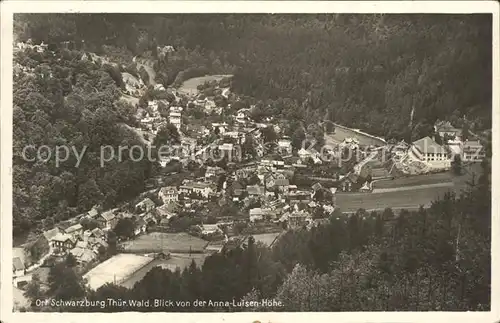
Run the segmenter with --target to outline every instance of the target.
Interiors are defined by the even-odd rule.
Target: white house
[[[224,122],[222,123],[212,123],[212,127],[215,131],[216,127],[218,129],[220,134],[222,134],[227,130],[228,126],[228,124]]]
[[[239,123],[246,123],[247,119],[248,119],[249,109],[239,109],[241,110],[237,111],[235,120]]]
[[[161,188],[158,194],[159,198],[163,201],[164,204],[167,204],[171,202],[177,202],[178,200],[178,189],[174,186],[168,186]]]
[[[467,141],[463,143],[462,153],[463,152],[462,158],[464,161],[468,161],[479,162],[483,160],[485,156],[485,151],[482,145],[479,141],[475,141],[471,140],[473,141]]]
[[[148,107],[154,111],[156,112],[158,109],[158,101],[156,100],[150,100],[152,101],[148,101]]]
[[[222,231],[217,224],[203,224],[199,226],[202,235],[221,234],[222,234]]]
[[[197,193],[195,194],[200,194],[203,198],[208,198],[211,193],[212,195],[215,191],[213,184],[209,183],[194,182],[190,182],[180,186],[179,188],[179,192],[186,194]]]
[[[278,140],[278,150],[281,154],[288,155],[292,153],[292,146],[290,138],[286,137],[284,137]]]
[[[438,144],[433,140],[429,136],[421,139],[414,142],[413,143],[408,153],[410,158],[416,160],[423,162],[431,168],[436,169],[449,169],[451,166],[451,161],[444,147]]]
[[[179,112],[173,112],[173,111],[169,113],[169,122],[175,126],[178,130],[180,130],[182,123],[181,113]]]
[[[265,213],[263,209],[261,208],[254,208],[249,210],[249,218],[250,222],[254,222],[263,220],[264,218]]]
[[[212,167],[208,166],[205,173],[205,178],[207,179],[221,175],[225,173],[225,172],[221,167],[215,166],[217,167]]]

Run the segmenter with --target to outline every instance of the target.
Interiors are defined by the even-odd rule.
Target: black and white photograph
[[[260,312],[259,321],[265,322],[265,313],[298,312],[473,312],[496,313],[492,255],[493,227],[498,228],[498,209],[492,197],[493,169],[498,143],[498,75],[493,74],[499,58],[493,37],[498,41],[498,5],[481,1],[469,12],[452,12],[453,2],[441,12],[395,12],[367,6],[360,12],[324,8],[286,12],[293,2],[282,2],[284,12],[266,11],[266,2],[254,3],[259,12],[239,12],[234,4],[222,11],[173,10],[170,1],[146,2],[153,11],[142,12],[140,2],[134,2],[138,12],[99,9],[30,11],[30,6],[11,12],[9,44],[2,40],[2,81],[2,93],[10,93],[2,103],[2,304],[7,297],[10,312],[115,313],[119,312],[200,313]]]

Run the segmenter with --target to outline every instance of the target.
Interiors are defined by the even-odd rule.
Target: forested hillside
[[[168,75],[162,77],[171,84],[182,71],[190,70],[193,75],[216,71],[235,71],[233,87],[236,92],[264,101],[266,113],[302,119],[309,123],[327,119],[366,130],[374,134],[388,137],[409,138],[411,128],[415,138],[428,134],[435,119],[451,119],[459,128],[464,115],[472,124],[472,130],[491,129],[491,15],[174,15],[52,15],[50,19],[31,17],[28,24],[17,23],[16,27],[21,37],[56,42],[67,40],[85,40],[85,46],[90,50],[99,50],[104,43],[125,48],[135,55],[142,54],[159,45],[171,45],[182,50],[182,54],[158,69]],[[415,112],[410,126],[411,109]]]
[[[241,248],[228,249],[208,257],[200,269],[194,263],[183,271],[178,270],[174,272],[158,267],[154,268],[130,290],[115,284],[107,284],[94,291],[87,290],[83,281],[74,275],[64,262],[51,270],[50,290],[55,290],[56,294],[42,294],[37,282],[32,283],[28,295],[33,302],[36,298],[54,297],[65,300],[78,299],[84,295],[91,301],[104,301],[109,298],[124,300],[143,300],[166,299],[174,301],[190,301],[192,305],[149,308],[128,306],[87,307],[31,308],[36,311],[94,311],[98,312],[135,311],[331,311],[484,311],[490,310],[491,254],[491,198],[490,165],[484,161],[482,175],[460,196],[449,194],[435,201],[430,208],[410,212],[402,210],[396,217],[390,207],[379,213],[360,210],[351,216],[334,214],[327,223],[311,230],[305,228],[287,232],[271,250],[250,238]],[[282,306],[246,307],[233,306],[233,301],[256,301],[263,299],[273,299]],[[227,301],[231,306],[193,306],[195,300]]]
[[[15,54],[15,69],[19,71],[14,75],[13,148],[14,159],[13,188],[13,221],[14,235],[36,228],[50,228],[53,224],[86,211],[97,204],[107,207],[143,191],[145,180],[150,176],[152,168],[148,161],[132,162],[127,153],[123,154],[123,159],[120,163],[117,156],[104,167],[100,167],[100,148],[109,144],[113,147],[138,145],[142,143],[133,132],[121,124],[133,122],[134,107],[118,99],[122,96],[116,83],[110,76],[110,67],[100,63],[82,60],[83,52],[75,50],[48,51],[41,53],[29,49]],[[57,167],[54,156],[57,146],[64,146],[71,150],[68,158]],[[50,148],[51,159],[48,150],[42,148],[40,157],[35,159],[36,150],[44,145]],[[80,155],[85,152],[79,166],[75,151]],[[25,152],[29,161],[22,156],[24,146],[29,148]],[[67,157],[61,149],[61,158]],[[49,160],[46,164],[40,158]]]

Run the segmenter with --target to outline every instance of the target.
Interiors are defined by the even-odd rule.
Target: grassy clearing
[[[413,190],[409,190],[383,193],[363,193],[341,194],[337,194],[337,204],[341,210],[346,212],[355,211],[360,208],[367,209],[385,209],[386,207],[399,208],[413,208],[418,207],[421,205],[428,206],[434,200],[443,195],[451,189],[448,187],[432,187],[430,188],[421,188]]]
[[[445,173],[433,174],[420,175],[408,177],[403,177],[392,180],[384,180],[376,181],[373,185],[373,189],[392,188],[421,185],[427,185],[453,181],[453,175],[450,171]]]
[[[187,80],[183,82],[183,83],[180,88],[179,86],[178,92],[188,95],[196,95],[198,92],[197,86],[205,83],[206,82],[210,82],[215,80],[218,81],[222,80],[224,78],[228,77],[232,77],[232,75],[207,75],[207,76],[192,78]]]
[[[190,235],[186,233],[169,233],[153,232],[139,237],[131,241],[124,242],[122,245],[124,250],[141,252],[142,250],[167,251],[180,251],[185,252],[194,251],[202,251],[208,243],[204,240]]]
[[[267,246],[269,246],[273,243],[276,238],[280,233],[281,232],[276,232],[278,233],[271,233],[259,234],[251,235],[255,238],[256,242],[260,242]]]
[[[367,146],[370,145],[383,145],[384,143],[380,140],[358,133],[353,130],[347,129],[345,128],[335,127],[335,133],[331,134],[325,134],[325,140],[326,144],[337,144],[342,142],[346,138],[355,138],[359,140],[359,144]]]

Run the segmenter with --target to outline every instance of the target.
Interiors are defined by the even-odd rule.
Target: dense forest
[[[388,15],[284,15],[155,15],[79,14],[75,15],[49,15],[18,16],[15,27],[20,39],[31,38],[48,42],[74,41],[80,45],[82,39],[88,50],[100,52],[103,45],[112,45],[126,50],[133,55],[142,55],[149,51],[156,55],[156,46],[170,45],[179,50],[172,58],[160,58],[155,66],[163,82],[173,84],[180,73],[195,76],[206,73],[234,72],[233,90],[248,96],[263,107],[264,113],[302,120],[309,124],[324,120],[330,120],[363,129],[377,135],[409,139],[429,134],[431,125],[438,119],[449,119],[459,128],[464,117],[472,124],[471,130],[478,131],[491,128],[491,96],[492,24],[491,15]]]
[[[305,228],[289,231],[270,249],[254,241],[252,237],[241,247],[226,249],[207,258],[201,268],[192,263],[190,267],[173,272],[159,267],[154,268],[131,289],[108,283],[95,291],[88,290],[82,280],[74,274],[70,264],[63,262],[52,268],[49,277],[50,291],[42,292],[36,277],[29,286],[25,295],[32,300],[54,297],[65,300],[79,299],[84,296],[91,301],[104,301],[109,298],[125,300],[143,300],[166,299],[174,301],[190,301],[192,306],[173,306],[142,309],[127,305],[84,308],[72,307],[45,308],[35,307],[29,310],[42,311],[94,311],[98,312],[133,311],[366,311],[488,311],[490,306],[491,256],[490,252],[491,230],[491,183],[490,164],[483,162],[483,175],[469,184],[469,188],[459,196],[449,193],[435,201],[430,208],[413,211],[402,211],[396,216],[389,207],[383,212],[367,212],[361,209],[351,216],[335,213],[328,222],[310,230]],[[273,298],[280,305],[269,307],[193,306],[195,300],[232,301],[256,301]]]
[[[14,76],[13,109],[13,162],[14,166],[13,181],[13,227],[15,235],[37,228],[51,228],[54,224],[86,211],[97,204],[107,207],[136,195],[144,190],[144,181],[151,176],[154,169],[148,160],[134,163],[126,153],[120,163],[117,156],[103,167],[99,167],[101,147],[109,145],[113,147],[143,145],[136,133],[123,126],[134,121],[135,108],[120,99],[121,93],[106,64],[81,60],[82,52],[74,50],[38,53],[34,49],[16,53],[15,62],[29,69]],[[70,148],[69,155],[60,149],[61,157],[68,159],[56,166],[54,155],[58,146]],[[37,149],[44,145],[49,148],[40,150],[42,159],[34,159]],[[75,151],[80,155],[85,151],[79,165]],[[22,157],[24,147],[31,148],[24,151],[30,161]]]

